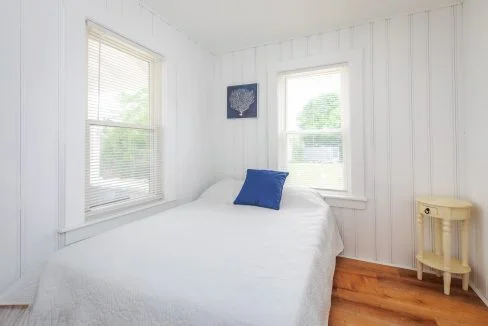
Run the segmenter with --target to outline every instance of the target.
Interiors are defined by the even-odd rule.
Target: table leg
[[[444,273],[444,292],[447,296],[450,294],[451,274],[450,270],[451,264],[451,222],[448,220],[443,220],[443,245],[444,263],[444,267],[446,271]]]
[[[442,255],[442,220],[438,218],[434,218],[435,230],[435,254],[439,256]],[[436,269],[435,274],[439,277],[441,276],[441,272],[437,270]]]
[[[418,252],[418,256],[419,258],[423,258],[424,245],[424,232],[423,219],[423,215],[418,213],[417,218],[417,234]],[[423,265],[417,258],[417,279],[422,280]]]
[[[468,252],[469,234],[469,220],[466,220],[462,222],[461,242],[462,248],[462,266],[464,267],[468,267],[468,262],[469,256]],[[463,279],[462,284],[463,290],[467,291],[469,286],[469,273],[465,273],[467,274],[463,274]]]

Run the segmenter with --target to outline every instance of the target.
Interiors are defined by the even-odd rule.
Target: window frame
[[[350,148],[344,155],[349,155],[348,163],[345,167],[348,176],[346,185],[347,191],[334,191],[323,189],[318,190],[332,206],[360,209],[366,208],[364,154],[364,138],[363,85],[364,81],[363,62],[363,54],[361,50],[352,50],[350,51],[342,51],[325,55],[315,56],[272,64],[268,68],[268,110],[269,114],[268,125],[268,168],[273,169],[283,168],[283,162],[287,161],[287,147],[285,134],[286,130],[286,103],[285,99],[286,93],[283,76],[295,72],[316,70],[330,67],[347,65],[348,71],[346,104],[348,116],[343,119],[344,126],[348,131],[345,135],[344,143]]]
[[[333,193],[339,195],[347,194],[351,188],[350,179],[350,162],[349,115],[349,85],[348,68],[347,64],[335,64],[337,65],[323,66],[293,71],[287,71],[283,72],[278,75],[278,87],[283,89],[278,92],[284,97],[280,102],[283,106],[280,110],[279,119],[283,119],[283,130],[280,130],[278,156],[279,154],[278,169],[288,170],[288,137],[291,135],[321,135],[340,134],[342,137],[343,155],[344,169],[343,173],[344,183],[344,190],[328,188],[313,187],[322,192]],[[333,129],[307,130],[289,130],[287,123],[288,106],[287,100],[288,90],[287,77],[304,77],[316,75],[329,70],[329,74],[337,73],[341,73],[341,103],[342,119],[341,128]]]
[[[84,217],[85,223],[104,219],[111,216],[123,214],[130,211],[146,209],[150,205],[156,205],[164,202],[165,198],[164,194],[163,137],[162,123],[163,105],[162,74],[163,57],[151,50],[90,20],[86,20],[85,35],[87,45],[91,34],[99,34],[98,36],[105,39],[109,43],[114,43],[115,48],[127,54],[148,62],[150,79],[148,83],[149,109],[150,122],[147,126],[143,125],[107,120],[101,120],[89,119],[89,113],[88,100],[86,101],[85,114],[85,186],[84,191],[86,196],[88,187],[90,183],[90,127],[95,126],[108,127],[127,128],[137,130],[149,130],[157,140],[151,142],[150,160],[151,162],[156,154],[158,164],[151,164],[150,169],[151,174],[149,188],[155,187],[155,183],[158,183],[161,190],[160,194],[120,203],[107,203],[102,205],[98,208],[88,208],[85,197],[84,204]],[[86,69],[86,89],[88,95],[88,69]],[[86,67],[88,67],[88,45],[86,47]],[[127,51],[122,50],[125,47]]]

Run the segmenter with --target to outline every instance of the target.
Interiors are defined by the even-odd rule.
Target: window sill
[[[62,238],[62,245],[66,246],[74,243],[94,236],[122,225],[150,216],[178,206],[179,206],[189,201],[186,200],[175,200],[171,201],[161,201],[153,202],[130,209],[115,212],[105,217],[92,220],[80,225],[59,229],[58,232]]]
[[[368,198],[355,196],[323,193],[320,193],[325,200],[331,207],[346,208],[362,210],[366,209],[367,205]]]

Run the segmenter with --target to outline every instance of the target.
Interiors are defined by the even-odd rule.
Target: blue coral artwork
[[[227,119],[253,118],[257,118],[258,84],[254,83],[255,84],[250,84],[231,86],[227,86]]]

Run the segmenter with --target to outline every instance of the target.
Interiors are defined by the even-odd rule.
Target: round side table
[[[450,295],[451,274],[463,274],[462,288],[466,291],[468,290],[469,276],[471,269],[468,264],[469,223],[472,204],[470,202],[444,197],[419,197],[417,200],[417,230],[418,252],[416,257],[417,263],[417,278],[422,281],[423,264],[443,273],[444,283],[444,294]],[[461,261],[451,257],[451,228],[452,222],[457,222],[461,223],[461,238],[462,256]],[[434,252],[426,252],[424,249],[424,217],[434,218],[435,222],[435,245]]]

